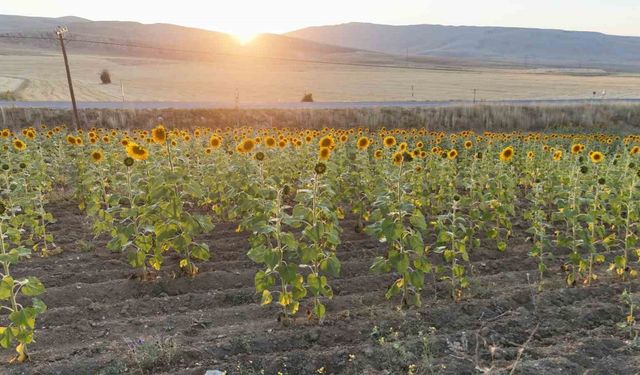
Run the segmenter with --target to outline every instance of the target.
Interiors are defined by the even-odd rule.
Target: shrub
[[[305,93],[301,101],[302,102],[314,102],[313,96],[312,93]]]
[[[110,72],[106,69],[102,71],[100,75],[101,82],[104,84],[110,84],[111,82]]]
[[[13,101],[17,100],[17,98],[15,94],[11,91],[7,90],[6,92],[0,92],[0,100],[7,101]]]

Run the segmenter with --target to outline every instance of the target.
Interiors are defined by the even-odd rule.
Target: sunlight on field
[[[477,89],[477,100],[521,99],[592,98],[592,91],[606,91],[609,98],[640,98],[640,75],[624,75],[581,76],[573,74],[543,73],[501,69],[450,69],[412,70],[349,66],[335,66],[244,58],[221,58],[214,62],[196,62],[192,61],[75,55],[71,57],[71,67],[78,101],[122,101],[121,82],[126,100],[163,101],[212,101],[233,103],[237,91],[241,102],[295,102],[300,100],[305,92],[312,92],[316,101],[446,100],[473,100],[473,90]],[[68,94],[64,66],[59,55],[52,53],[38,56],[9,55],[0,59],[0,69],[3,75],[28,79],[28,83],[22,86],[18,94],[25,100],[68,100]],[[107,69],[112,73],[113,85],[101,85],[98,76],[102,69]]]

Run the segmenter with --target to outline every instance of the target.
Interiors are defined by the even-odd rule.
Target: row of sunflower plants
[[[6,129],[2,132],[4,155],[2,163],[3,184],[0,194],[0,309],[3,313],[0,323],[0,347],[5,348],[15,347],[16,354],[10,362],[24,362],[29,358],[27,347],[35,341],[34,335],[36,318],[46,310],[46,305],[37,297],[46,291],[44,286],[36,276],[19,276],[12,271],[12,266],[22,263],[37,252],[42,256],[47,256],[55,251],[53,237],[46,229],[47,225],[55,221],[45,207],[51,188],[52,167],[46,162],[46,150],[42,149],[41,135],[33,128],[23,130],[24,141],[16,136],[8,143],[12,133]]]
[[[112,237],[108,245],[109,250],[126,253],[131,266],[140,270],[142,279],[149,279],[152,270],[158,272],[164,263],[167,252],[174,252],[180,257],[179,268],[188,275],[195,275],[199,271],[195,261],[209,260],[210,254],[207,244],[196,241],[196,237],[213,231],[213,223],[208,215],[197,213],[195,203],[205,195],[201,185],[191,173],[189,162],[180,148],[179,133],[170,133],[161,125],[151,131],[149,146],[144,146],[129,138],[124,138],[122,142],[127,154],[123,157],[112,147],[113,157],[105,158],[102,150],[98,149],[92,151],[84,164],[86,169],[80,185],[85,187],[84,205],[88,213],[94,220],[95,235],[106,233]]]

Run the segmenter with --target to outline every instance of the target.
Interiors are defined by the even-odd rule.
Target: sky
[[[140,0],[66,0],[62,1],[42,0],[0,0],[0,14],[7,14],[52,17],[72,15],[95,20],[123,20],[147,23],[169,23],[231,33],[242,39],[262,32],[281,33],[309,26],[336,24],[355,21],[398,25],[413,24],[427,24],[528,27],[602,32],[617,35],[640,36],[640,0],[312,0],[211,0],[207,1],[189,0],[172,1],[156,0],[152,1]]]

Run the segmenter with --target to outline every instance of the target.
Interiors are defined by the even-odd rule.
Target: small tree
[[[104,84],[109,84],[111,83],[111,79],[110,74],[108,70],[104,69],[101,73],[100,76],[101,82]]]
[[[314,102],[313,96],[312,93],[305,93],[301,101],[302,102]]]

